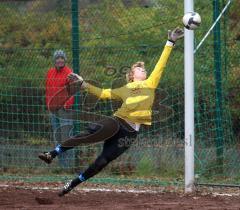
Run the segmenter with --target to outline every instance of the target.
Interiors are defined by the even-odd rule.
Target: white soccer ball
[[[183,17],[183,23],[185,27],[186,28],[190,30],[193,30],[200,26],[201,22],[201,17],[198,13],[194,12],[190,12],[186,13]]]

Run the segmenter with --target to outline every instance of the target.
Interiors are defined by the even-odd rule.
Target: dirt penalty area
[[[98,185],[83,185],[78,187],[70,193],[60,198],[57,194],[63,184],[61,183],[39,183],[35,184],[17,183],[0,183],[0,209],[7,210],[7,209],[28,210],[38,209],[47,210],[59,209],[63,210],[92,209],[116,210],[121,209],[127,210],[158,209],[164,210],[177,209],[198,209],[205,210],[214,209],[218,210],[222,209],[227,210],[240,210],[240,195],[239,191],[229,191],[215,192],[210,189],[211,193],[205,190],[189,195],[187,195],[182,192],[172,192],[175,190],[171,189],[167,193],[168,189],[146,187],[142,188],[142,187],[110,186]]]

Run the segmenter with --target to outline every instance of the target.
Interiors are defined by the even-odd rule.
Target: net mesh
[[[72,67],[73,58],[72,53],[72,17],[71,0],[57,1],[36,0],[34,1],[8,1],[0,3],[0,17],[3,24],[0,25],[0,98],[0,165],[2,178],[9,179],[29,179],[30,175],[39,181],[49,180],[58,181],[67,174],[82,171],[94,160],[101,150],[102,144],[78,147],[57,160],[49,167],[40,162],[37,157],[39,151],[47,151],[53,148],[62,134],[74,128],[74,133],[82,132],[86,123],[81,121],[70,122],[58,117],[53,123],[45,104],[45,83],[47,70],[53,66],[53,52],[57,49],[64,49],[68,58],[68,66]],[[183,9],[183,2],[157,0],[141,1],[109,1],[86,1],[79,1],[79,8],[80,74],[85,78],[100,87],[116,87],[125,82],[125,74],[132,64],[140,60],[144,61],[149,74],[158,60],[165,43],[167,30],[181,24]],[[195,55],[195,122],[196,140],[195,151],[196,177],[198,182],[231,183],[238,183],[239,167],[237,163],[239,156],[237,141],[239,137],[239,98],[238,94],[239,80],[238,66],[239,36],[236,32],[231,32],[235,26],[234,18],[239,14],[234,9],[237,4],[220,19],[220,25],[215,33],[220,32],[219,40],[212,32]],[[136,143],[124,154],[108,166],[95,180],[111,180],[141,178],[141,183],[155,183],[182,182],[184,172],[184,119],[183,42],[179,42],[172,53],[159,87],[156,93],[156,101],[153,107],[153,116],[154,122],[151,127],[142,129]],[[111,115],[118,104],[112,102],[98,101],[92,96],[85,94],[79,94],[76,107],[83,114],[89,111],[96,114]],[[197,45],[213,23],[214,6],[213,1],[203,1],[197,0],[195,4],[195,10],[202,14],[202,25],[195,33],[195,41]],[[221,79],[217,73],[216,64],[221,66]],[[220,11],[226,2],[220,1]]]

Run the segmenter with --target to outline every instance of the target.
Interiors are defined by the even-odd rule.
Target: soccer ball
[[[190,12],[186,13],[183,17],[183,23],[185,27],[186,28],[190,30],[193,30],[200,26],[201,22],[201,17],[198,13],[194,12]]]

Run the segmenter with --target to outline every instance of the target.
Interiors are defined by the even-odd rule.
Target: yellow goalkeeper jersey
[[[158,85],[164,69],[166,65],[168,59],[173,47],[172,43],[168,41],[165,46],[161,56],[154,69],[150,75],[146,80],[142,81],[137,81],[128,83],[124,86],[114,89],[102,89],[94,86],[88,83],[86,88],[88,92],[95,95],[101,99],[110,99],[121,100],[123,103],[121,107],[113,115],[130,122],[140,124],[151,125],[152,110],[152,106],[154,101],[155,91]]]

